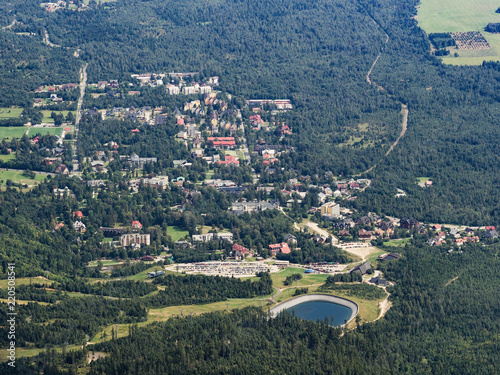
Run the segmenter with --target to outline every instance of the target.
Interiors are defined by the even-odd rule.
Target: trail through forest
[[[401,104],[403,117],[402,124],[402,129],[398,137],[385,154],[384,158],[388,156],[398,144],[401,138],[405,135],[407,128],[408,119],[409,111],[407,105],[401,102],[398,102]],[[366,79],[369,84],[376,86],[380,91],[388,92],[385,88],[372,81],[371,76],[370,78],[372,72],[383,52],[383,48],[388,42],[390,38],[388,34],[384,31],[386,38],[384,45],[369,70],[366,76]],[[383,159],[382,159],[368,169],[361,173],[354,176],[360,176],[367,173],[371,172]],[[373,21],[379,28],[383,30],[383,29],[379,23],[369,15]],[[388,95],[393,98],[389,93]]]

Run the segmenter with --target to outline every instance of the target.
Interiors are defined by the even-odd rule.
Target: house
[[[340,205],[337,203],[333,201],[326,203],[321,206],[321,216],[322,218],[327,220],[331,220],[340,216]]]
[[[142,225],[139,221],[132,221],[131,226],[132,229],[142,229],[143,226]]]
[[[400,221],[400,227],[406,229],[411,229],[417,225],[418,223],[418,221],[412,218],[402,218]]]
[[[270,209],[275,209],[279,208],[279,204],[275,203],[274,204],[266,201],[260,201],[258,202],[237,202],[233,203],[231,209],[236,215],[240,215],[246,212],[263,211]]]
[[[341,237],[347,237],[351,235],[349,231],[350,230],[340,230],[338,234]]]
[[[73,225],[74,228],[76,232],[83,233],[86,231],[86,225],[80,221],[75,221]]]
[[[83,217],[83,213],[80,211],[73,211],[72,214],[72,216],[77,218],[79,219]]]
[[[69,175],[69,171],[67,167],[65,166],[67,165],[61,164],[60,166],[56,168],[56,173],[67,175],[68,173]]]
[[[370,279],[369,282],[379,286],[388,286],[390,285],[388,281],[386,279],[382,278],[379,277],[381,276],[377,276]]]
[[[358,231],[358,238],[361,240],[371,240],[372,238],[372,233],[371,231],[367,231],[363,229],[362,229]]]
[[[271,252],[272,255],[276,255],[278,253],[287,254],[291,253],[291,251],[287,243],[285,242],[281,242],[283,243],[273,244],[269,245],[268,247]]]
[[[441,230],[441,226],[440,224],[436,224],[432,226],[431,225],[431,229],[436,231]]]
[[[131,155],[129,159],[129,163],[132,167],[133,166],[141,168],[147,163],[155,163],[157,162],[157,158],[155,157],[145,158],[141,158],[136,154],[135,153]]]
[[[498,232],[494,229],[490,230],[487,230],[484,235],[485,238],[491,239],[498,238],[499,235]]]
[[[252,254],[249,249],[241,245],[237,244],[233,244],[232,249],[232,256],[236,258],[237,259],[243,259],[247,257],[252,255]]]
[[[150,245],[150,234],[149,234],[130,233],[132,234],[124,234],[120,236],[120,243],[122,247],[131,246],[132,244],[145,245]]]
[[[364,263],[353,268],[350,272],[351,273],[357,273],[361,275],[365,275],[371,268],[371,265],[369,261],[365,263]]]
[[[217,161],[218,166],[219,165],[239,165],[239,161],[235,156],[229,155],[225,155],[225,159],[226,160],[222,161],[221,160]]]
[[[289,244],[296,244],[297,242],[297,240],[295,236],[289,233],[284,236],[284,241],[288,243]]]
[[[62,228],[63,226],[64,228],[64,223],[59,223],[55,226],[54,230],[58,230]]]

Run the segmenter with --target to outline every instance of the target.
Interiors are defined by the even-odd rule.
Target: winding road
[[[354,176],[357,177],[370,172],[386,157],[390,154],[397,145],[402,137],[405,135],[407,128],[409,111],[407,105],[403,103],[398,101],[401,105],[402,109],[401,111],[403,116],[402,125],[402,129],[398,137],[385,154],[383,158],[378,162],[363,172]],[[388,34],[384,31],[386,38],[384,45],[369,70],[366,76],[366,80],[370,85],[374,85],[378,90],[386,92],[388,91],[385,88],[372,81],[371,74],[383,52],[384,47],[388,42],[390,38]],[[379,28],[383,30],[383,29],[379,23],[369,15],[372,20]],[[394,98],[392,95],[388,94],[390,98]]]

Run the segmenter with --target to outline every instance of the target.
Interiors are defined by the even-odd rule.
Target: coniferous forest
[[[415,20],[417,0],[209,0],[121,0],[106,2],[76,0],[55,11],[47,11],[38,0],[11,0],[0,5],[0,109],[19,111],[19,117],[0,118],[0,134],[43,119],[41,109],[34,107],[37,89],[45,85],[79,84],[84,68],[91,88],[84,94],[76,142],[69,133],[64,140],[50,134],[35,137],[31,127],[18,136],[0,139],[0,166],[23,174],[18,181],[0,179],[0,283],[7,283],[11,263],[23,285],[17,285],[17,346],[34,355],[16,358],[16,368],[0,363],[1,374],[359,374],[499,374],[500,350],[499,239],[486,237],[500,222],[500,62],[485,62],[479,66],[445,66],[431,51],[430,39]],[[272,256],[271,244],[290,244],[289,252],[278,253],[271,262],[289,261],[291,266],[307,268],[315,264],[346,265],[346,272],[316,281],[317,291],[370,301],[382,300],[387,293],[349,270],[351,265],[368,261],[305,229],[307,220],[332,233],[347,228],[347,236],[358,239],[358,228],[375,229],[361,220],[369,214],[385,219],[411,217],[427,225],[423,230],[398,228],[390,235],[401,245],[388,244],[385,238],[372,241],[381,250],[369,259],[388,282],[390,309],[382,318],[366,323],[357,318],[349,328],[332,328],[327,321],[309,322],[287,313],[271,320],[267,312],[273,293],[296,286],[295,294],[310,292],[293,272],[281,283],[275,275],[260,271],[246,279],[167,273],[158,277],[147,274],[172,264],[235,260],[233,243],[248,249],[252,258]],[[169,95],[164,86],[143,88],[130,74],[192,72],[200,82],[219,76],[218,95],[223,104],[201,106],[213,119],[234,122],[238,130],[220,129],[219,136],[234,136],[239,146],[246,142],[252,155],[238,166],[212,162],[225,154],[206,139],[213,131],[197,118],[206,158],[197,157],[193,143],[178,138],[189,100],[205,101],[205,96]],[[371,182],[349,199],[334,197],[357,225],[322,218],[320,195],[339,181],[353,178]],[[160,321],[148,322],[152,310],[225,303],[236,298],[261,302],[242,308],[181,316],[170,315]],[[439,247],[428,244],[435,237],[431,222],[472,226],[481,238],[458,245],[454,237]],[[160,109],[166,120],[160,124],[141,124],[135,117],[104,119],[102,115],[121,107]],[[8,289],[0,285],[0,349],[8,348]],[[292,111],[253,110],[245,103],[252,99],[290,99]],[[260,112],[264,124],[286,122],[292,132],[249,130],[248,118]],[[238,214],[234,208],[240,202],[264,202],[273,208]],[[54,104],[52,109],[76,110],[79,90],[64,92],[65,104]],[[264,164],[258,150],[270,144],[278,151],[276,165]],[[120,245],[124,233],[148,237],[148,242],[135,247]],[[165,189],[149,186],[143,180],[164,176],[170,182]],[[216,179],[231,180],[238,188],[225,190],[204,181]],[[52,121],[73,126],[77,119],[72,113],[63,118],[54,112]],[[114,91],[96,88],[100,80],[121,82]],[[131,160],[133,154],[158,159],[136,167]],[[384,251],[398,253],[398,259],[385,262],[376,260]],[[215,241],[193,241],[193,236],[211,234]],[[430,188],[417,185],[417,178],[433,180]],[[89,356],[97,351],[101,357],[90,361]],[[231,233],[231,242],[217,236]],[[407,109],[406,131],[401,133]],[[75,229],[77,220],[86,230]],[[74,173],[74,159],[81,169]]]

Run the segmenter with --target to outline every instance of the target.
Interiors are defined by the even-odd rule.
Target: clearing
[[[182,229],[176,226],[167,226],[167,234],[171,236],[172,240],[174,242],[179,240],[183,238],[188,235],[189,235],[189,232]]]
[[[480,31],[491,46],[493,50],[484,50],[464,51],[451,48],[451,55],[457,52],[460,57],[443,57],[443,63],[457,65],[479,65],[484,61],[495,61],[500,59],[500,34],[495,34],[484,32],[484,29],[488,23],[500,23],[500,14],[495,12],[499,5],[498,0],[483,0],[479,2],[476,0],[421,0],[421,4],[418,8],[418,25],[427,33]]]

